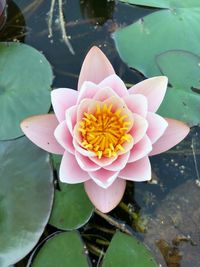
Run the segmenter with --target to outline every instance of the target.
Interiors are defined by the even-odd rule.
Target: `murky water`
[[[54,7],[51,27],[52,35],[48,28],[50,5],[51,1],[37,0],[18,0],[14,1],[8,1],[7,22],[0,34],[0,41],[20,41],[28,44],[43,52],[52,65],[55,77],[53,85],[54,88],[61,87],[76,88],[78,75],[84,56],[92,45],[97,45],[107,54],[117,73],[128,85],[133,84],[143,79],[141,74],[128,68],[121,60],[117,53],[111,35],[116,29],[124,26],[153,11],[153,9],[145,9],[117,3],[115,1],[75,0],[63,1],[63,7],[68,39],[75,54],[73,55],[62,38],[60,27],[58,4]],[[199,139],[200,129],[196,127],[191,132],[190,136],[177,147],[161,155],[152,158],[153,179],[151,183],[136,183],[127,190],[124,202],[129,203],[140,212],[141,216],[147,218],[146,234],[138,233],[135,229],[135,234],[151,247],[162,266],[175,267],[199,267],[200,257],[199,249],[200,231],[199,225],[200,211],[198,206],[200,191],[200,144]],[[131,219],[121,211],[116,210],[111,214],[125,221],[130,225],[136,226]],[[0,15],[3,7],[0,4]],[[192,258],[192,265],[188,264]]]

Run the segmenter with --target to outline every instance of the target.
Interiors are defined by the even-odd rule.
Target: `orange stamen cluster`
[[[131,122],[127,120],[129,116],[123,112],[122,113],[122,109],[118,109],[114,112],[112,112],[112,104],[108,105],[104,103],[101,107],[98,103],[96,107],[96,111],[94,114],[85,112],[82,120],[80,123],[80,128],[78,129],[81,134],[82,138],[82,146],[87,150],[95,152],[99,159],[103,157],[109,157],[116,156],[119,150],[123,152],[125,151],[123,144],[126,142],[132,142],[132,136],[127,133],[131,124]]]

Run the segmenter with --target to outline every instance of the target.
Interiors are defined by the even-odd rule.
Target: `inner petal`
[[[93,106],[89,108],[87,112],[84,112],[81,120],[77,123],[76,127],[78,138],[82,147],[87,150],[94,152],[99,159],[103,157],[112,158],[110,157],[115,157],[119,154],[127,153],[127,143],[133,143],[133,137],[128,133],[133,124],[133,120],[132,113],[127,109],[126,105],[117,98],[118,102],[118,105],[116,105],[116,101],[109,101],[107,100],[103,102],[95,101]],[[115,100],[117,99],[111,97],[110,99]]]

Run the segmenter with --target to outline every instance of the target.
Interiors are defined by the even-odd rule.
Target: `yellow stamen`
[[[115,157],[120,151],[124,153],[126,152],[124,148],[125,143],[129,143],[134,139],[128,132],[132,123],[128,120],[129,118],[125,111],[121,109],[116,109],[118,110],[112,111],[113,104],[107,105],[105,102],[102,106],[98,103],[96,106],[96,112],[90,113],[84,112],[82,121],[80,121],[78,130],[82,138],[82,146],[86,149],[95,153],[100,160],[103,157]]]

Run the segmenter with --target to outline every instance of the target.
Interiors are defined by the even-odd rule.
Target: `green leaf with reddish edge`
[[[48,112],[51,104],[50,97],[50,87],[52,83],[53,76],[50,64],[42,54],[35,49],[25,44],[13,42],[14,43],[1,43],[0,46],[0,122],[1,120],[0,129],[0,140],[6,140],[15,138],[23,135],[19,125],[21,121],[27,117]]]
[[[87,256],[86,248],[83,243],[78,232],[73,231],[69,232],[60,233],[47,240],[36,256],[33,261],[32,267],[65,267],[63,266],[70,267],[87,267],[91,266]]]
[[[158,267],[158,265],[152,256],[147,248],[140,242],[135,238],[133,236],[129,236],[123,233],[119,232],[117,232],[114,236],[109,246],[103,261],[102,267],[136,267]]]
[[[62,183],[59,183],[60,190],[56,190],[55,195],[53,207],[49,223],[59,229],[68,230],[77,229],[86,224],[92,215],[94,210],[94,208],[86,194],[84,188],[83,184],[76,184],[74,185]]]
[[[157,64],[162,74],[168,76],[170,83],[171,87],[168,87],[167,93],[161,106],[158,113],[164,116],[173,118],[178,119],[187,123],[191,126],[195,125],[200,124],[200,57],[196,55],[186,51],[176,50],[164,52],[156,58]]]
[[[151,7],[162,8],[175,8],[192,7],[200,7],[200,3],[199,0],[121,0],[119,1],[123,2],[136,5]]]
[[[3,267],[13,264],[21,259],[32,250],[38,241],[48,221],[50,215],[53,199],[53,176],[48,154],[40,149],[30,142],[26,137],[10,141],[0,141],[0,160],[1,164],[0,183],[0,239],[0,266]]]

